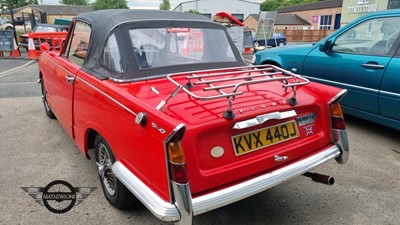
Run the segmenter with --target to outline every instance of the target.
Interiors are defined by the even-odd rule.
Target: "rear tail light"
[[[166,145],[168,160],[168,164],[170,175],[170,179],[177,183],[181,184],[185,184],[188,183],[188,178],[187,174],[185,157],[183,148],[182,147],[181,139],[183,138],[184,130],[185,132],[185,128],[182,124],[179,129],[178,126],[176,130],[168,140],[167,139]]]
[[[343,114],[341,107],[341,106],[338,101],[336,101],[330,104],[331,121],[331,124],[333,129],[338,129],[343,130],[346,128]]]
[[[188,178],[185,163],[186,163],[183,149],[180,141],[173,141],[168,143],[168,155],[169,167],[171,178],[174,181],[178,183],[183,184],[188,183]]]

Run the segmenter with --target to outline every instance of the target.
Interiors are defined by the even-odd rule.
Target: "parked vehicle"
[[[33,30],[31,31],[34,32],[67,32],[69,27],[69,26],[62,25],[48,24],[37,24]],[[21,34],[19,40],[21,46],[28,50],[28,35],[27,33],[25,34]],[[36,50],[40,49],[39,43],[38,39],[34,40],[35,48]],[[46,42],[46,40],[42,40],[41,43],[44,42]]]
[[[371,13],[359,18],[325,38],[318,43],[277,49],[270,49],[256,53],[253,65],[272,64],[303,75],[308,78],[315,81],[347,89],[348,93],[342,100],[343,109],[345,113],[378,123],[396,129],[400,130],[400,78],[399,74],[400,68],[400,9]]]
[[[3,18],[2,20],[0,17],[0,30],[13,30],[14,28],[14,27],[9,21],[7,18]]]
[[[333,177],[308,172],[332,158],[341,163],[347,162],[349,150],[345,125],[339,102],[346,90],[311,82],[295,74],[273,66],[247,66],[225,28],[200,15],[167,11],[115,10],[105,10],[85,13],[74,19],[61,53],[43,52],[38,61],[40,81],[45,112],[49,117],[57,119],[85,155],[93,149],[104,196],[115,207],[123,209],[139,199],[158,219],[191,225],[193,216],[201,214],[253,195],[302,174],[311,177],[315,181],[333,184]],[[186,43],[189,37],[196,37],[196,43],[201,43],[201,47]],[[49,45],[43,44],[42,48],[49,49]]]
[[[274,32],[270,38],[268,39],[267,40],[267,44],[266,46],[265,39],[255,40],[254,43],[254,47],[255,51],[264,50],[267,46],[272,47],[281,46],[285,46],[287,43],[286,36],[282,33],[278,32]]]

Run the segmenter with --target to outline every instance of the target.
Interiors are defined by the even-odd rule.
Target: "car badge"
[[[297,122],[299,126],[303,126],[309,124],[314,123],[316,118],[316,113],[311,113],[313,114],[309,114],[304,116],[298,117],[296,118],[296,122]]]
[[[309,126],[305,126],[304,129],[306,133],[306,136],[309,136],[314,134],[313,127],[315,126],[311,125]]]

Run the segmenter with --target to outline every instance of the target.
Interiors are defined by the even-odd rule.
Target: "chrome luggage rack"
[[[211,100],[221,98],[227,98],[229,106],[227,110],[223,114],[224,117],[229,120],[235,117],[233,110],[232,104],[236,96],[243,94],[243,91],[238,91],[239,87],[257,84],[277,81],[281,82],[285,92],[290,88],[293,90],[293,96],[288,99],[288,103],[293,106],[297,104],[296,95],[296,87],[308,84],[310,81],[305,78],[283,69],[272,65],[262,65],[258,66],[248,66],[228,68],[207,70],[181,73],[171,74],[166,77],[178,87],[175,90],[167,99],[160,102],[156,108],[159,110],[167,103],[169,99],[175,96],[181,89],[192,97],[201,100]],[[207,86],[203,88],[205,95],[200,96],[195,94],[191,91],[197,85]],[[182,78],[187,81],[184,85],[182,79]],[[177,78],[180,78],[180,84]],[[216,93],[211,93],[213,91]]]

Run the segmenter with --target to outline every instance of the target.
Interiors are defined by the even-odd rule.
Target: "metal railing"
[[[227,68],[215,70],[207,70],[183,73],[171,74],[167,76],[167,79],[174,83],[177,87],[173,93],[167,99],[162,101],[157,107],[158,111],[167,103],[169,99],[174,97],[181,89],[195,99],[204,100],[209,100],[223,98],[227,98],[229,106],[227,110],[223,113],[226,119],[234,119],[233,108],[233,102],[236,96],[244,94],[244,90],[239,88],[243,86],[249,86],[262,83],[279,82],[286,93],[288,88],[291,88],[293,95],[288,99],[288,103],[293,106],[297,104],[296,97],[296,87],[299,86],[308,84],[309,80],[293,73],[272,65],[262,65],[260,66],[250,66]],[[202,95],[196,94],[190,90],[196,87],[201,87],[203,91]]]

